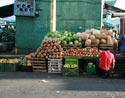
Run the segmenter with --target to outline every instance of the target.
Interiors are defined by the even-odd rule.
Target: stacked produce
[[[78,65],[74,64],[73,65],[67,64],[66,65],[65,63],[64,68],[78,68]]]
[[[117,43],[117,41],[113,36],[113,32],[109,30],[102,31],[94,29],[89,29],[91,30],[87,30],[84,32],[78,32],[77,34],[80,42],[81,41],[85,41],[85,46],[96,45],[102,44],[106,44],[113,45],[115,43]]]
[[[92,57],[90,58],[95,57],[99,57],[100,53],[100,51],[96,48],[84,48],[83,51],[83,57]]]
[[[13,59],[0,59],[0,63],[18,63],[22,60],[20,59],[17,58]]]
[[[63,52],[63,56],[65,57],[66,56],[71,56],[71,57],[75,56],[82,57],[83,55],[83,49],[67,49],[67,50]]]
[[[8,58],[9,59],[0,59],[0,72],[15,72],[17,69],[17,64],[19,64],[21,60],[22,59],[16,58],[12,59]]]
[[[32,66],[32,59],[31,61],[32,57],[35,57],[35,54],[33,53],[30,54],[25,56],[24,60],[23,60],[26,64],[28,66]]]
[[[74,57],[72,56],[85,57],[99,57],[100,51],[96,48],[85,48],[81,49],[67,49],[67,50],[63,52],[63,56],[66,57],[64,56],[69,56]]]
[[[81,46],[81,41],[78,40],[78,35],[72,32],[64,31],[56,31],[54,32],[50,32],[45,36],[44,40],[48,40],[53,39],[57,40],[58,42],[59,43],[63,45],[64,45],[71,44],[69,45],[76,44],[80,44]]]
[[[63,50],[60,44],[55,40],[45,40],[47,41],[43,41],[40,47],[36,50],[35,55],[35,57],[41,58],[45,58],[58,59],[62,58],[62,52]]]

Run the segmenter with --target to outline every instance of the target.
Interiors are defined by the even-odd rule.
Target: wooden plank
[[[44,58],[31,58],[31,60],[39,60],[44,61],[46,59]]]
[[[32,66],[46,66],[46,64],[32,64]]]
[[[46,66],[31,66],[34,68],[46,68]]]
[[[33,63],[40,63],[45,64],[47,62],[45,61],[30,61]]]
[[[47,70],[32,70],[35,72],[47,72]]]

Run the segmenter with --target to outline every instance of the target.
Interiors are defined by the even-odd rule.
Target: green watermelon
[[[79,42],[80,41],[76,40],[75,39],[74,44],[79,44]]]

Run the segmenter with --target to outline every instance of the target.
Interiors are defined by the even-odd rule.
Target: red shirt
[[[103,70],[109,71],[111,67],[113,62],[115,62],[115,58],[113,54],[109,51],[102,51],[100,55],[99,68]]]

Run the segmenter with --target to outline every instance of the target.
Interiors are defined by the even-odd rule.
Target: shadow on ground
[[[125,89],[125,80],[123,79],[109,78],[111,79],[105,79],[95,76],[87,76],[85,75],[77,77],[65,77],[60,74],[50,74],[46,73],[32,72],[4,72],[2,73],[1,71],[0,76],[0,80],[21,80],[19,81],[23,80],[27,81],[27,80],[32,82],[33,80],[37,80],[37,81],[41,80],[45,79],[44,80],[48,81],[48,83],[43,84],[46,88],[47,89],[53,90],[56,89],[61,90],[65,90],[82,91],[121,91],[119,92],[123,91],[124,93]]]

